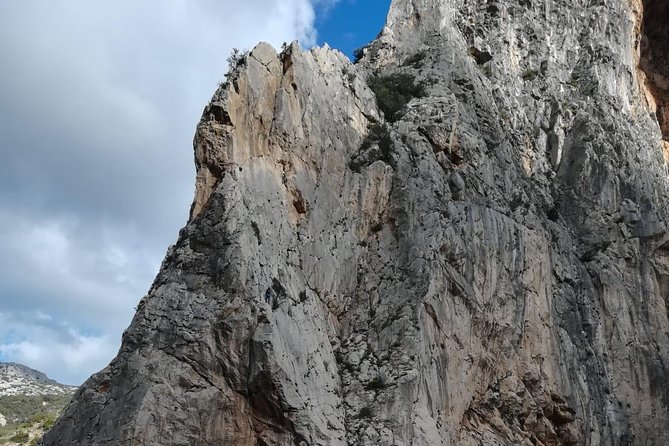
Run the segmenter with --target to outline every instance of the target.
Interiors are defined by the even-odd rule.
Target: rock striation
[[[262,43],[240,61],[206,107],[195,134],[196,190],[190,219],[169,251],[147,296],[142,299],[116,359],[82,386],[66,411],[43,441],[44,445],[543,445],[669,445],[669,203],[666,156],[666,89],[669,37],[658,17],[666,1],[525,0],[521,1],[393,0],[385,28],[354,66],[340,53],[325,47],[304,51],[293,43],[280,53]],[[370,86],[391,75],[415,80],[425,90],[390,118]]]

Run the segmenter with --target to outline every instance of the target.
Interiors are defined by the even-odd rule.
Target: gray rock
[[[382,35],[368,47],[360,64],[352,65],[341,53],[323,47],[303,52],[294,44],[278,56],[266,43],[255,48],[211,99],[196,130],[197,185],[190,220],[169,252],[151,289],[140,304],[116,360],[88,380],[42,444],[47,445],[581,445],[669,444],[669,255],[667,173],[661,129],[646,77],[662,71],[639,50],[641,30],[641,4],[564,0],[485,3],[444,0],[394,0]],[[378,144],[363,144],[369,124],[384,121],[366,81],[374,72],[410,74],[427,84],[428,95],[409,101],[397,122],[387,123],[391,144],[380,157]]]

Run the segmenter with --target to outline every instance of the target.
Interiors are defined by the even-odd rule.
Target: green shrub
[[[404,62],[405,67],[406,66],[412,66],[415,68],[419,68],[421,67],[423,63],[422,63],[426,56],[427,56],[427,52],[425,51],[420,51],[416,53],[415,53],[407,58]]]
[[[375,224],[369,229],[374,233],[377,233],[381,231],[383,228],[383,223],[379,222]]]
[[[244,64],[246,58],[247,52],[241,51],[234,47],[231,53],[226,60],[228,64],[231,71]]]
[[[423,83],[416,83],[413,75],[405,73],[394,73],[396,74],[372,76],[368,81],[370,89],[375,93],[378,106],[383,112],[388,121],[393,122],[400,118],[402,110],[411,99],[425,96],[425,89]]]
[[[370,165],[378,160],[384,161],[386,163],[394,166],[393,151],[393,143],[389,128],[386,124],[374,123],[368,126],[368,132],[363,140],[358,153],[354,155],[350,161],[349,166],[354,172],[361,172],[362,168]]]
[[[238,69],[246,64],[247,58],[249,51],[241,51],[234,47],[231,53],[226,60],[228,64],[228,72],[224,75],[226,79],[231,78]],[[220,84],[224,84],[227,82],[225,81]]]
[[[537,76],[538,75],[538,71],[532,69],[528,69],[523,72],[521,76],[523,80],[528,81],[534,80]]]
[[[363,142],[361,148],[363,151],[369,148],[375,143],[379,145],[385,160],[389,156],[392,144],[392,140],[390,136],[390,132],[388,126],[384,124],[374,123],[368,127],[368,133]]]
[[[30,421],[44,416],[50,413],[57,414],[68,404],[73,395],[56,395],[34,396],[16,395],[14,396],[4,396],[0,397],[0,412],[10,421],[20,423]]]
[[[30,439],[29,434],[24,431],[20,431],[16,433],[10,438],[10,442],[13,442],[22,444],[29,441]]]
[[[373,416],[373,412],[371,408],[372,407],[367,406],[365,407],[363,407],[359,412],[358,417],[361,418],[370,418]]]
[[[367,390],[379,390],[383,389],[387,386],[386,385],[383,380],[379,377],[372,378],[365,386],[366,391]]]
[[[52,413],[48,414],[47,415],[43,421],[43,428],[47,431],[51,429],[54,426],[57,419],[57,415]]]

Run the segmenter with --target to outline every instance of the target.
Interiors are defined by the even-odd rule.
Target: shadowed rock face
[[[90,378],[42,444],[47,445],[622,445],[669,444],[669,312],[669,257],[667,169],[662,153],[662,136],[637,65],[649,75],[649,56],[637,44],[641,28],[654,49],[647,18],[627,3],[566,0],[513,2],[394,0],[384,30],[356,66],[328,47],[305,52],[294,44],[280,55],[264,43],[255,48],[213,97],[198,126],[195,141],[197,184],[191,219],[168,252],[160,272],[124,337],[118,357],[104,370]],[[409,75],[424,83],[427,95],[410,101],[394,122],[385,122],[366,80],[375,73]],[[386,124],[387,136],[364,142],[369,124]]]
[[[655,99],[657,118],[661,128],[664,140],[669,141],[669,28],[667,24],[669,19],[669,3],[665,0],[643,0],[643,15],[642,34],[640,51],[641,55],[641,67],[647,75],[649,87]]]

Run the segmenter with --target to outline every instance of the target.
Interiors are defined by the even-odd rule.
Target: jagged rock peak
[[[282,169],[291,167],[292,162],[283,158],[294,156],[283,152],[287,145],[294,143],[304,147],[314,165],[320,164],[321,144],[336,136],[323,134],[324,140],[313,139],[312,133],[327,132],[335,125],[342,125],[348,134],[339,136],[343,141],[330,141],[330,144],[342,145],[342,150],[350,150],[365,131],[370,119],[378,119],[373,95],[359,76],[356,69],[341,52],[326,48],[315,48],[310,51],[302,50],[295,41],[279,55],[268,43],[261,43],[240,60],[237,67],[229,76],[229,81],[221,86],[204,112],[196,133],[195,144],[195,155],[197,171],[196,194],[190,217],[199,216],[214,189],[226,173],[237,176],[237,171],[246,167],[253,168],[264,163],[275,167],[278,161]],[[303,157],[296,161],[302,164],[308,160]]]

